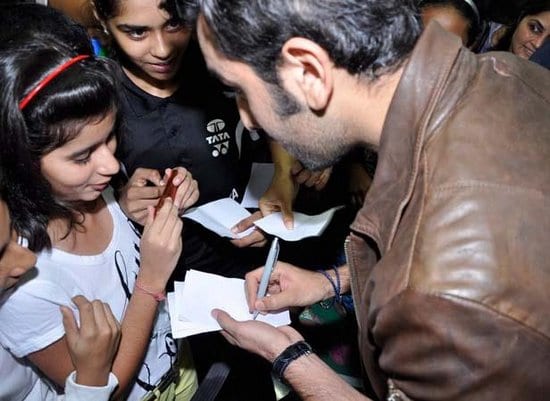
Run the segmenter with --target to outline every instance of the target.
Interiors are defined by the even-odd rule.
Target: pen
[[[257,294],[257,299],[262,298],[266,296],[269,280],[276,264],[279,252],[279,246],[278,237],[275,237],[272,242],[262,274]],[[253,319],[256,319],[259,313],[258,311],[254,311]]]

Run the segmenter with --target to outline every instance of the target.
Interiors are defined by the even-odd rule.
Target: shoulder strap
[[[200,385],[197,391],[191,399],[191,401],[214,401],[225,381],[229,373],[230,369],[226,363],[222,362],[213,363]]]

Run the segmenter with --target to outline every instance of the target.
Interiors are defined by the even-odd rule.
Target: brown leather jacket
[[[352,289],[358,318],[360,347],[367,374],[379,397],[398,400],[399,390],[413,400],[466,400],[525,401],[550,400],[550,73],[542,68],[507,53],[493,53],[477,56],[460,46],[460,40],[446,33],[438,25],[430,25],[422,36],[406,66],[388,114],[381,139],[377,171],[364,205],[353,224],[346,248],[352,276]],[[388,383],[394,386],[395,391],[388,391]]]

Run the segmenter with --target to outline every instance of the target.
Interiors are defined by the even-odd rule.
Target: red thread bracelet
[[[153,293],[155,292],[150,291],[143,287],[136,281],[134,287],[142,292],[151,296],[158,302],[163,302],[166,298],[165,292]]]

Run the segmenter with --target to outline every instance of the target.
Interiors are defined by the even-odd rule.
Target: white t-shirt
[[[65,395],[58,395],[55,390],[37,375],[32,367],[28,365],[25,360],[17,360],[7,351],[4,348],[0,347],[0,385],[0,401],[108,401],[112,392],[118,384],[118,381],[114,375],[110,373],[108,385],[100,387],[92,387],[79,385],[75,381],[75,372],[71,373],[67,379],[65,385]]]
[[[139,267],[139,236],[116,202],[111,187],[102,193],[113,220],[114,229],[111,240],[105,251],[100,254],[91,256],[79,256],[56,249],[39,253],[36,266],[37,274],[19,285],[0,308],[0,343],[17,357],[22,357],[45,348],[65,336],[59,305],[69,305],[77,316],[77,309],[72,305],[71,298],[77,295],[83,295],[89,299],[98,299],[109,304],[113,313],[118,320],[122,320],[132,292]],[[169,318],[166,303],[162,302],[159,306],[152,333],[151,341],[137,379],[129,395],[128,400],[138,400],[156,385],[164,374],[170,371],[177,357],[177,346],[171,335]]]
[[[5,348],[0,347],[0,401],[46,401],[55,400],[55,392],[49,388],[46,384],[41,381],[37,374],[26,364],[24,360],[16,360]]]

